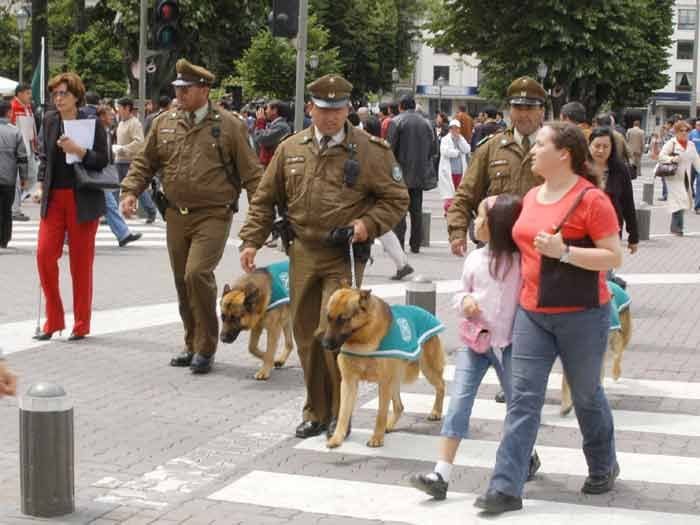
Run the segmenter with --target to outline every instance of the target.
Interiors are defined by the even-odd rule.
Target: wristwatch
[[[563,263],[567,263],[568,265],[571,256],[570,247],[569,245],[565,245],[565,247],[564,251],[560,257],[559,260]]]

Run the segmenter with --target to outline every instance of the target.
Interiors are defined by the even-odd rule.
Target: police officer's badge
[[[399,165],[395,165],[392,169],[392,177],[395,182],[401,182],[403,179],[401,167]]]

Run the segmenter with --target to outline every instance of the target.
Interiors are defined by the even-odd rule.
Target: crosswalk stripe
[[[154,238],[149,238],[145,235],[143,238],[129,245],[129,249],[137,247],[167,247],[167,242],[165,238],[158,240]],[[29,240],[11,241],[8,245],[9,248],[28,248],[35,249],[37,246],[37,242],[35,238],[34,240]],[[111,236],[111,240],[96,240],[95,245],[97,248],[118,247],[118,242],[114,236]],[[229,239],[226,244],[227,246],[236,247],[240,247],[241,241],[237,239]],[[65,250],[67,251],[68,247],[66,245]]]
[[[487,524],[494,525],[493,517],[479,515],[478,509],[473,507],[475,495],[466,493],[450,492],[446,500],[438,503],[429,501],[427,496],[410,487],[331,478],[259,471],[253,471],[208,497],[213,500],[278,508],[294,509],[306,513],[325,514],[359,519],[401,522],[413,525],[432,525],[457,524],[468,525]],[[498,524],[539,525],[546,523],[572,523],[578,525],[642,525],[646,524],[685,525],[697,521],[697,516],[679,514],[564,503],[540,500],[524,499],[524,511],[504,514],[497,518]]]
[[[664,397],[680,399],[689,399],[700,400],[700,382],[692,382],[636,379],[621,377],[617,382],[610,377],[605,377],[604,386],[607,393],[619,395],[657,397]],[[549,377],[548,390],[561,391],[562,374],[552,372]],[[498,385],[499,383],[496,373],[490,368],[483,379],[481,384]],[[446,381],[454,381],[455,365],[446,365],[443,376]]]
[[[386,434],[383,447],[373,448],[367,446],[366,442],[372,434],[371,430],[353,428],[351,434],[338,449],[327,449],[325,435],[307,439],[296,445],[296,449],[324,453],[351,454],[363,456],[435,462],[438,456],[440,436],[434,436],[401,432]],[[621,452],[617,451],[617,455],[621,470],[619,479],[624,480],[657,483],[700,486],[700,458]],[[542,461],[541,472],[549,474],[576,475],[585,476],[589,471],[581,448],[571,448],[544,446],[537,445],[536,449]],[[466,439],[460,444],[454,465],[491,469],[494,465],[499,442]]]
[[[693,437],[700,437],[700,417],[691,415],[619,410],[612,410],[616,431],[669,434]],[[504,404],[497,403],[492,400],[476,399],[472,412],[472,418],[501,421],[505,419],[506,408]],[[434,395],[430,394],[402,393],[401,397],[406,411],[411,413],[428,414],[432,408]],[[578,428],[578,421],[574,416],[564,417],[559,416],[559,406],[545,404],[543,408],[541,424],[548,426],[572,428]],[[376,398],[364,404],[361,408],[376,410],[378,400]],[[449,403],[449,397],[446,396],[444,407],[445,414]]]
[[[153,232],[138,232],[142,234],[142,239],[159,239],[166,240],[166,233],[162,231],[157,233]],[[36,234],[18,233],[13,233],[12,240],[36,240],[38,236]],[[109,231],[99,232],[96,235],[96,239],[100,240],[105,239],[116,239],[113,233]]]

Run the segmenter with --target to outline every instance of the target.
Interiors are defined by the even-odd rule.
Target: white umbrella
[[[0,95],[5,96],[13,96],[15,93],[15,89],[18,84],[18,82],[4,77],[0,77]]]

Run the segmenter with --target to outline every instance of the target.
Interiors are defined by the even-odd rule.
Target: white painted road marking
[[[141,306],[127,307],[109,310],[94,311],[91,326],[91,335],[96,336],[160,326],[180,322],[177,303],[173,302]],[[8,354],[42,346],[51,342],[39,342],[31,340],[37,320],[27,320],[7,323],[0,326],[0,344],[4,350]],[[687,284],[700,283],[700,274],[623,274],[629,284]],[[384,299],[395,299],[404,297],[406,283],[368,285],[374,294]],[[437,293],[442,294],[453,293],[461,289],[461,282],[457,280],[436,281]],[[71,314],[66,314],[66,326],[71,327],[73,320]]]
[[[214,500],[279,508],[295,509],[305,513],[325,514],[361,519],[400,522],[416,525],[439,525],[452,524],[469,525],[486,524],[493,525],[494,517],[480,516],[473,503],[476,496],[472,494],[451,492],[446,500],[441,502],[430,501],[428,496],[410,487],[329,478],[258,471],[253,471],[208,498]],[[634,510],[601,506],[590,506],[524,499],[524,511],[502,514],[495,520],[500,524],[534,525],[571,523],[578,525],[686,525],[697,521],[697,516]]]
[[[327,448],[325,435],[301,441],[295,448],[323,453],[350,454],[373,457],[426,461],[432,464],[439,455],[440,436],[395,432],[385,435],[384,447],[376,448],[367,447],[366,443],[373,431],[369,429],[353,429],[351,434],[338,449],[331,450]],[[700,458],[617,452],[618,461],[621,466],[620,480],[639,481],[650,483],[657,483],[700,486]],[[541,473],[550,474],[587,476],[588,469],[582,450],[578,448],[553,447],[537,445],[536,449],[542,461]],[[499,442],[466,439],[461,442],[454,464],[460,466],[486,468],[490,469],[494,467]]]
[[[691,399],[700,400],[700,382],[691,382],[656,380],[633,379],[623,377],[616,381],[610,377],[606,377],[604,383],[606,393],[610,394],[646,397],[662,397],[682,399]],[[561,391],[562,374],[552,372],[549,377],[548,390],[555,391]],[[481,384],[500,385],[497,376],[493,369],[489,369],[483,379]],[[454,381],[455,365],[447,365],[444,370],[443,376],[446,381]]]
[[[700,437],[700,416],[654,412],[612,410],[616,431],[669,434],[694,437]],[[499,421],[504,421],[506,413],[506,406],[492,400],[476,399],[472,412],[472,418]],[[401,396],[406,412],[422,414],[427,414],[431,411],[435,395],[428,394],[402,393]],[[555,427],[578,428],[578,420],[572,415],[565,417],[559,416],[559,405],[545,404],[543,408],[541,424]],[[362,408],[376,410],[377,406],[377,397],[362,406]],[[446,413],[449,405],[449,397],[446,396],[443,413]]]

